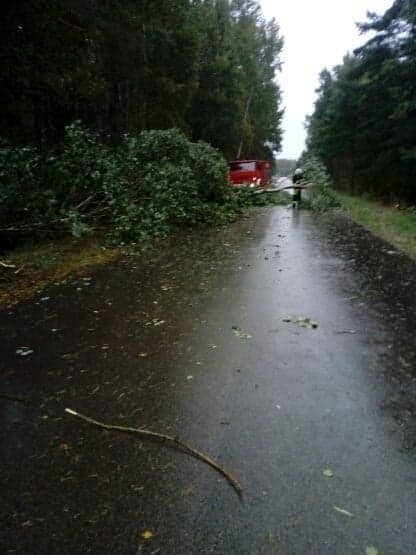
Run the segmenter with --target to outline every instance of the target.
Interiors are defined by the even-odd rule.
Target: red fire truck
[[[270,183],[272,170],[269,162],[262,160],[249,159],[251,160],[244,159],[246,160],[234,160],[229,163],[229,170],[231,183],[234,185],[238,185],[247,184],[253,186],[266,186]]]

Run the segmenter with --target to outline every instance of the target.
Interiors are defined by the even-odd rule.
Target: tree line
[[[282,116],[280,90],[274,79],[279,68],[282,40],[277,22],[264,20],[258,1],[252,0],[60,0],[21,0],[17,2],[6,1],[1,5],[2,31],[0,35],[0,123],[2,136],[13,145],[35,145],[40,152],[56,148],[63,140],[65,126],[76,120],[82,120],[89,130],[106,142],[119,144],[125,136],[136,135],[144,130],[178,128],[192,140],[204,140],[220,150],[228,159],[240,155],[272,158],[272,153],[280,148]]]
[[[307,152],[323,160],[335,185],[353,193],[371,193],[380,198],[405,200],[411,204],[416,202],[416,0],[395,0],[390,8],[381,16],[369,12],[367,22],[358,25],[362,32],[372,32],[372,37],[361,47],[345,57],[342,64],[330,71],[325,69],[321,72],[317,99],[314,112],[307,122],[308,131]]]
[[[251,200],[242,192],[231,192],[226,159],[237,156],[272,158],[281,141],[280,89],[275,80],[282,44],[277,22],[263,19],[258,1],[252,0],[42,0],[5,1],[1,6],[2,30],[0,38],[0,250],[30,238],[43,238],[69,232],[78,237],[101,229],[113,242],[144,241],[156,235],[165,235],[177,226],[227,223]]]

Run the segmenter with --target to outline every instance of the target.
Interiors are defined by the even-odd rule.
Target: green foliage
[[[303,178],[307,181],[322,186],[327,186],[330,182],[330,178],[326,169],[323,163],[317,157],[313,156],[307,156],[302,162]]]
[[[97,203],[101,200],[107,200],[114,192],[114,183],[122,184],[122,178],[118,160],[113,150],[103,144],[89,132],[85,128],[81,122],[77,121],[66,128],[66,135],[61,153],[47,158],[49,169],[49,179],[57,200],[62,210],[69,208],[75,209],[76,206],[81,205],[91,210],[90,203]]]
[[[145,238],[151,235],[167,233],[175,225],[191,225],[199,223],[213,223],[227,221],[236,210],[230,201],[231,193],[227,165],[220,153],[206,143],[192,143],[177,129],[162,131],[144,131],[136,138],[128,139],[120,157],[123,173],[127,187],[124,194],[128,199],[119,211],[115,221],[115,238],[130,239],[137,233],[139,238]]]
[[[324,165],[317,157],[309,156],[302,161],[302,168],[304,172],[304,180],[311,183],[312,187],[308,190],[309,198],[306,200],[302,200],[302,205],[316,211],[325,211],[331,208],[339,207],[341,204],[335,192],[330,187],[331,181],[327,171]]]
[[[113,241],[142,240],[156,234],[166,234],[176,225],[230,222],[243,207],[242,197],[231,190],[225,158],[234,157],[242,144],[242,155],[271,159],[281,140],[281,109],[280,89],[274,78],[279,70],[282,40],[277,22],[263,20],[258,0],[171,0],[167,2],[126,0],[122,2],[63,2],[55,0],[37,0],[33,2],[7,2],[2,9],[2,23],[0,69],[2,76],[0,127],[9,144],[0,145],[0,215],[4,228],[15,228],[16,237],[36,237],[71,232],[75,237],[87,234],[102,226],[111,228]]]
[[[281,122],[283,115],[281,108],[281,95],[279,86],[275,81],[275,76],[281,67],[280,54],[283,47],[283,41],[278,24],[274,19],[267,22],[262,18],[259,3],[252,0],[232,0],[230,4],[233,21],[233,35],[234,55],[240,71],[239,81],[243,84],[244,112],[244,123],[239,152],[239,157],[273,159],[273,151],[279,151],[282,136],[281,127]]]
[[[41,185],[44,175],[41,158],[34,148],[26,147],[22,148],[12,147],[4,143],[0,148],[0,220],[2,224],[2,228],[6,228],[11,236],[17,233],[17,226],[28,226],[32,220],[38,218],[47,219],[54,204],[54,196],[47,188],[42,190]]]
[[[335,192],[331,188],[326,185],[317,186],[312,189],[311,192],[310,206],[312,210],[324,212],[332,208],[337,208],[341,206],[340,200]]]
[[[283,193],[274,193],[266,193],[255,195],[254,194],[249,205],[258,207],[267,206],[288,205],[291,201],[289,196]]]
[[[54,155],[41,158],[34,149],[5,147],[0,149],[1,213],[2,221],[19,231],[22,236],[42,236],[70,232],[77,237],[93,232],[94,227],[106,226],[113,242],[144,241],[153,236],[167,234],[176,226],[203,224],[222,224],[233,220],[246,204],[233,191],[229,181],[227,163],[217,150],[202,142],[192,143],[177,129],[142,132],[137,138],[128,138],[120,148],[106,146],[84,128],[80,121],[68,126],[62,150]]]
[[[0,178],[1,182],[0,193],[0,209],[6,213],[13,211],[17,211],[24,210],[26,202],[30,202],[32,196],[34,196],[34,190],[38,182],[41,175],[40,166],[40,157],[34,148],[27,147],[23,148],[15,148],[3,143],[0,148]]]
[[[216,150],[206,143],[200,141],[191,144],[190,151],[190,158],[198,188],[198,193],[201,198],[207,201],[220,203],[225,201],[230,197],[229,175],[228,166],[222,155]]]
[[[125,0],[121,2],[65,2],[54,0],[37,0],[33,2],[7,2],[2,9],[2,33],[0,37],[0,71],[4,77],[0,91],[0,124],[3,134],[16,145],[35,144],[42,152],[60,146],[67,125],[78,118],[108,142],[120,144],[125,136],[135,136],[143,130],[175,127],[184,131],[195,141],[203,140],[218,148],[227,157],[234,157],[243,137],[245,152],[261,157],[279,147],[281,134],[280,90],[275,80],[282,44],[278,26],[274,21],[267,22],[262,18],[258,1],[250,0],[189,0],[149,1]]]
[[[88,224],[83,221],[81,216],[79,212],[75,210],[69,209],[64,212],[65,218],[66,223],[69,225],[71,233],[73,236],[78,238],[87,235],[92,234],[93,230]]]

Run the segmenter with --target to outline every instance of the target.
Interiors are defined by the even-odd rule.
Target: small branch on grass
[[[13,274],[16,275],[17,275],[21,272],[24,267],[24,265],[19,268],[16,269],[16,265],[6,263],[2,261],[0,261],[0,267],[4,268],[8,270],[14,270]]]
[[[7,269],[15,269],[16,267],[15,265],[9,264],[2,261],[0,261],[0,266]]]
[[[207,455],[191,447],[177,438],[172,436],[167,435],[154,432],[148,430],[104,423],[81,414],[69,408],[65,408],[65,412],[81,419],[93,425],[103,429],[109,430],[156,439],[160,441],[168,443],[180,448],[186,453],[204,462],[213,468],[227,480],[241,498],[242,492],[242,487],[238,480],[225,470],[217,463]]]

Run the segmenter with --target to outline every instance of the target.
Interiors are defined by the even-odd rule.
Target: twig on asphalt
[[[241,498],[242,492],[242,487],[238,480],[207,455],[193,448],[182,441],[175,437],[143,429],[103,423],[94,419],[79,413],[74,410],[69,408],[65,408],[65,412],[81,419],[95,426],[108,430],[117,431],[122,433],[133,434],[145,437],[154,438],[181,448],[185,452],[198,459],[204,462],[213,468],[227,480]]]

